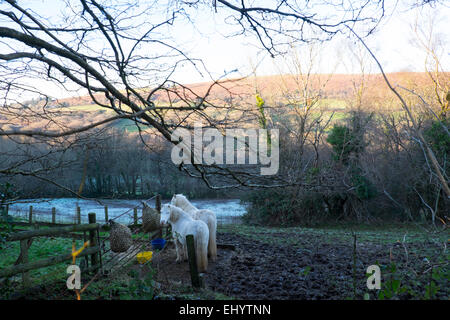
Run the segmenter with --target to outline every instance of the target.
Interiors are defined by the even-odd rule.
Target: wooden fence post
[[[77,218],[77,224],[81,224],[81,211],[80,207],[77,206],[76,212]]]
[[[54,207],[52,207],[52,223],[56,223],[56,208]]]
[[[32,219],[33,221],[32,215],[33,217],[33,206],[30,206],[29,209],[29,224],[32,224]]]
[[[10,214],[9,213],[9,204],[6,204],[6,215]]]
[[[190,235],[186,235],[186,241],[188,256],[190,270],[192,287],[196,288],[200,288],[200,278],[198,272],[194,242],[194,237],[191,233]]]
[[[104,206],[105,216],[105,222],[108,222],[109,218],[108,220],[108,207],[106,206]]]
[[[136,207],[132,210],[134,210],[134,225],[137,225],[138,223],[138,212]]]
[[[97,245],[97,241],[96,232],[98,232],[98,228],[97,230],[90,230],[89,233],[89,240],[90,244],[89,245],[90,247],[94,247]],[[97,265],[98,261],[97,257],[97,253],[95,253],[91,255],[91,266],[94,267]],[[88,214],[89,224],[96,223],[96,214],[94,213],[90,213]],[[96,268],[93,270],[96,271]]]
[[[159,215],[161,212],[161,195],[157,193],[155,203],[155,208]],[[163,237],[163,228],[162,226],[159,230],[159,232],[158,237],[161,238]]]
[[[84,257],[85,264],[85,268],[88,269],[89,265],[89,257],[87,256]],[[86,231],[84,231],[83,234],[83,243],[84,243],[88,240],[87,237]],[[82,269],[81,271],[83,271]]]
[[[158,194],[157,193],[155,203],[155,207],[159,214],[161,211],[161,196],[162,195]]]
[[[20,241],[20,249],[21,253],[20,254],[22,259],[21,259],[20,263],[24,264],[28,263],[28,239],[25,239]],[[24,288],[26,288],[30,286],[30,276],[28,271],[23,273],[22,274],[22,279]]]

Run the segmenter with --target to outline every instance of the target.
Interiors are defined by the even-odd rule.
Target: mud
[[[244,235],[223,232],[217,234],[217,242],[227,246],[219,246],[217,262],[209,261],[208,272],[202,275],[206,290],[192,292],[188,261],[175,263],[176,255],[173,243],[169,242],[164,250],[155,254],[151,264],[146,266],[135,264],[131,268],[138,271],[141,279],[145,279],[149,272],[154,272],[156,299],[215,299],[217,292],[230,298],[245,299],[279,300],[292,299],[323,300],[362,299],[365,293],[370,293],[370,299],[375,299],[378,292],[368,290],[366,284],[366,270],[369,265],[378,264],[382,266],[382,290],[389,286],[392,280],[401,279],[399,287],[405,290],[394,295],[393,299],[424,299],[427,288],[432,280],[438,289],[432,295],[432,299],[450,299],[448,260],[442,259],[442,250],[436,242],[422,242],[403,244],[399,242],[389,243],[357,243],[355,251],[352,241],[333,238],[325,233],[319,236],[292,234],[287,232],[279,233]],[[74,299],[74,294],[66,288],[64,280],[28,291],[24,294],[14,294],[10,299]],[[99,292],[97,297],[93,292],[92,299],[122,299],[121,294],[129,289],[125,287],[118,291]],[[441,268],[439,277],[431,277],[430,268]],[[396,270],[388,270],[383,267],[395,262]],[[255,236],[262,240],[254,240]]]
[[[426,266],[420,256],[406,257],[404,249],[400,243],[371,245],[366,243],[358,244],[355,251],[352,243],[343,243],[336,241],[330,244],[319,238],[307,239],[298,238],[298,244],[294,246],[269,244],[232,233],[218,233],[218,243],[234,244],[236,250],[219,248],[217,262],[209,262],[208,272],[204,276],[206,288],[239,299],[306,299],[310,300],[362,298],[368,290],[366,284],[366,268],[373,264],[387,265],[393,260],[398,270],[407,270],[413,265],[415,270],[426,270]],[[175,250],[169,247],[154,263],[159,266],[158,278],[163,284],[190,286],[189,266],[187,262],[179,264],[175,263]],[[427,277],[424,273],[422,282],[416,283],[420,275],[404,274],[392,273],[393,279],[402,278],[402,286],[410,288],[396,295],[396,299],[418,299],[425,289],[423,284]],[[440,289],[434,298],[447,299],[449,295],[448,279],[437,280]],[[389,273],[382,272],[382,281],[388,282],[391,276],[390,270]],[[270,237],[284,238],[287,234],[271,234]],[[375,294],[372,290],[370,298],[375,298]]]

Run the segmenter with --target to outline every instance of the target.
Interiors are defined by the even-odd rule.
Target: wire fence
[[[143,238],[148,236],[148,232],[144,232],[144,226],[142,222],[142,215],[136,216],[136,209],[143,207],[142,202],[134,206],[129,208],[119,214],[116,214],[106,221],[106,214],[104,220],[99,219],[98,223],[107,223],[110,221],[124,220],[123,218],[128,215],[130,219],[130,225],[137,225],[137,227],[132,230],[133,241],[132,245],[126,252],[120,253],[115,253],[111,250],[108,239],[100,237],[101,225],[97,234],[97,242],[100,247],[100,253],[99,255],[101,267],[97,271],[89,280],[79,292],[81,294],[97,279],[101,277],[111,277],[118,273],[133,260],[139,252],[147,250],[150,245],[150,239],[143,240]],[[217,222],[218,226],[225,224],[238,224],[242,223],[241,217],[237,216],[222,216],[217,218]],[[63,271],[57,267],[56,269],[36,279],[41,282]],[[79,214],[75,213],[72,217],[72,220],[75,224],[79,218]],[[144,201],[148,202],[156,198],[158,196],[156,195]],[[27,218],[25,214],[24,218]]]
[[[61,224],[68,223],[83,223],[87,222],[87,216],[81,212],[83,208],[76,202],[59,203],[53,207],[46,207],[43,203],[51,204],[51,200],[37,200],[30,203],[34,205],[25,206],[23,201],[20,206],[16,207],[12,205],[9,206],[9,214],[13,216],[20,221],[29,221],[31,212],[33,222],[52,222]],[[127,210],[117,213],[118,209],[113,203],[111,208],[105,201],[98,200],[94,201],[103,207],[93,207],[87,211],[96,213],[98,223],[106,223],[106,220],[120,220],[121,223],[129,223],[133,222],[133,211],[142,206],[142,201],[148,202],[156,198],[157,194],[146,200],[139,200],[138,204],[129,206],[129,202],[134,200],[124,200],[126,203],[120,203],[121,206],[127,205]],[[72,212],[68,212],[72,206]],[[92,206],[92,202],[87,205]],[[78,221],[79,217],[81,221]]]
[[[108,274],[110,275],[115,271],[119,270],[133,260],[138,252],[146,245],[144,244],[143,237],[147,235],[144,231],[142,223],[139,227],[133,230],[132,234],[135,235],[139,234],[138,238],[134,237],[132,246],[124,254],[113,254],[107,244],[108,243],[107,239],[100,237],[100,230],[102,226],[99,227],[99,232],[97,232],[97,242],[100,247],[100,251],[99,258],[101,267],[83,288],[81,292],[84,292],[94,280],[101,276],[107,275],[104,271],[105,269],[109,270]],[[62,265],[56,265],[54,270],[47,272],[43,275],[37,277],[33,277],[34,282],[43,282],[48,279],[61,273],[65,274],[65,270],[60,267]],[[142,201],[141,203],[126,210],[108,220],[111,221],[117,220],[128,214],[134,214],[136,209],[143,206]],[[7,242],[2,245],[1,249],[4,250],[12,249],[15,245],[13,242]],[[111,252],[109,260],[102,261],[108,252]],[[156,195],[144,201],[148,202],[157,197]],[[73,221],[75,222],[78,217],[74,214]],[[142,220],[142,215],[136,219],[138,220]],[[137,222],[136,221],[133,216],[133,222]],[[147,241],[148,245],[150,245],[150,241]]]
[[[105,239],[101,244],[102,239],[98,238],[99,244],[102,251],[100,255],[105,257],[109,252],[110,258],[102,263],[102,268],[97,271],[94,275],[81,290],[80,294],[84,292],[95,280],[101,276],[111,277],[116,273],[120,271],[132,261],[141,250],[143,250],[150,245],[150,241],[143,241],[143,237],[148,235],[144,230],[144,226],[143,224],[131,232],[133,236],[139,234],[138,238],[133,238],[133,243],[127,251],[123,253],[112,253],[111,248],[107,248]],[[111,219],[113,221],[118,219],[124,215],[141,206],[142,206],[142,203],[137,206],[131,208],[118,215]],[[158,196],[154,196],[146,201],[147,202]],[[142,216],[139,216],[137,221],[142,220]]]
[[[30,207],[32,207],[33,222],[52,223],[63,224],[68,223],[72,224],[81,223],[87,223],[87,213],[94,212],[97,217],[97,222],[106,224],[107,220],[114,220],[123,224],[134,224],[133,211],[141,206],[141,200],[111,199],[103,199],[96,201],[89,199],[89,202],[79,202],[72,199],[49,199],[45,200],[37,199],[36,201],[20,202],[17,206],[12,203],[9,210],[11,215],[21,221],[25,222],[30,221]],[[236,199],[226,199],[218,204],[217,200],[201,200],[195,205],[202,209],[210,209],[218,213],[217,218],[218,225],[233,224],[241,224],[241,216],[246,212],[245,205],[236,202]],[[157,196],[153,196],[143,201],[151,201]],[[84,198],[79,201],[85,201]],[[78,211],[80,216],[78,218]]]

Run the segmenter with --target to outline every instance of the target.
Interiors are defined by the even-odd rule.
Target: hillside
[[[241,106],[249,105],[253,106],[255,102],[255,93],[259,93],[266,102],[266,106],[275,106],[281,103],[287,103],[295,101],[301,102],[305,88],[308,92],[308,98],[318,97],[320,106],[327,110],[344,109],[348,107],[362,85],[362,97],[366,105],[380,109],[396,109],[400,106],[391,105],[387,106],[386,102],[392,102],[395,97],[386,84],[381,74],[362,75],[356,74],[319,74],[311,76],[306,81],[306,76],[290,75],[261,76],[242,79],[228,79],[221,81],[219,85],[209,82],[186,84],[184,90],[173,88],[171,93],[161,92],[155,95],[154,100],[158,104],[163,105],[171,103],[178,104],[183,97],[194,100],[196,95],[203,96],[210,90],[207,100],[220,105],[224,102],[237,103]],[[432,80],[427,73],[398,72],[386,74],[393,85],[399,85],[419,93],[426,95],[434,89]],[[62,99],[61,101],[76,110],[96,110],[97,107],[89,96]],[[444,79],[450,79],[450,73],[446,73],[439,76]],[[101,103],[106,102],[105,98],[98,94],[97,98]]]
[[[289,75],[278,75],[251,77],[243,79],[226,79],[221,81],[219,86],[215,86],[211,93],[212,100],[218,99],[222,99],[231,93],[235,95],[253,95],[257,89],[263,95],[270,97],[282,96],[286,92],[294,92],[302,88],[304,84],[301,76]],[[390,92],[381,74],[359,75],[361,74],[318,74],[310,76],[309,83],[311,90],[322,90],[324,98],[346,99],[350,99],[354,93],[354,85],[360,86],[362,79],[369,94],[377,93],[384,96],[389,95]],[[415,89],[427,87],[433,84],[428,74],[415,72],[399,72],[386,74],[393,84],[397,84],[411,89]],[[59,101],[72,107],[79,106],[85,106],[95,104],[89,96],[81,96],[62,99]],[[206,93],[213,82],[204,82],[200,83],[184,84],[188,88],[198,95],[202,95]],[[155,100],[162,102],[168,102],[167,96],[163,94],[157,94]],[[95,96],[102,103],[106,101],[100,93]],[[450,77],[450,72],[442,75],[447,78]]]
[[[392,112],[398,111],[400,107],[395,97],[388,88],[381,74],[360,75],[356,74],[312,74],[309,78],[293,75],[260,76],[241,79],[226,79],[217,84],[209,82],[186,84],[184,88],[176,87],[160,91],[153,98],[156,104],[163,106],[171,104],[178,106],[186,105],[183,100],[195,101],[197,96],[202,96],[209,91],[207,101],[212,104],[227,107],[231,104],[241,111],[234,118],[242,118],[243,114],[255,110],[255,94],[259,93],[266,102],[265,107],[275,107],[281,104],[305,104],[304,91],[309,101],[317,98],[316,107],[325,112],[336,111],[336,118],[341,118],[352,106],[357,93],[361,89],[361,106],[369,111],[380,110]],[[65,124],[69,127],[75,127],[99,121],[113,115],[113,111],[102,108],[95,103],[89,95],[61,99],[53,102],[56,106],[51,108],[60,123]],[[429,75],[425,73],[398,72],[387,75],[393,85],[399,85],[427,96],[433,93],[433,83]],[[31,129],[42,128],[51,129],[52,125],[48,120],[37,117],[34,122],[32,116],[22,119],[8,119],[4,116],[0,120],[4,129]],[[223,120],[226,108],[220,109],[209,109],[205,111],[217,119]],[[137,131],[136,127],[127,120],[118,120],[113,125],[123,127],[130,131]],[[106,98],[98,93],[95,98],[101,103],[106,103]],[[177,115],[172,111],[165,115],[170,119],[176,119]],[[450,79],[450,73],[446,73],[439,76],[444,79]],[[42,102],[33,102],[37,108],[41,107]],[[150,88],[140,88],[142,92],[150,91]],[[400,92],[406,95],[406,91]]]

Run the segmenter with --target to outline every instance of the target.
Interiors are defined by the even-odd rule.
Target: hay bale
[[[144,202],[142,202],[143,204],[142,218],[143,224],[143,228],[144,232],[151,232],[160,229],[160,213],[155,209],[150,207]]]
[[[122,224],[114,222],[115,221],[110,220],[111,227],[110,236],[110,246],[112,251],[117,253],[120,252],[125,252],[131,247],[132,243],[132,234],[130,229],[126,226]]]

